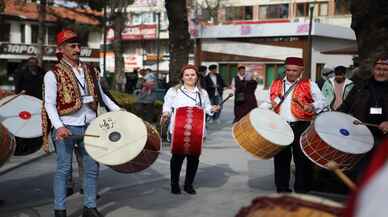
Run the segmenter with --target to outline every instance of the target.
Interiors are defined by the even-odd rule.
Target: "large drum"
[[[359,121],[355,118],[342,112],[326,112],[320,114],[302,134],[300,138],[300,145],[305,155],[312,161],[320,167],[328,169],[326,164],[330,161],[334,161],[340,169],[345,170],[351,169],[360,159],[364,154],[372,149],[374,142],[372,134],[366,126],[362,125],[355,125],[353,121]]]
[[[3,125],[7,128],[9,132],[15,136],[16,141],[15,156],[21,156],[30,154],[35,152],[41,148],[42,142],[41,112],[42,101],[37,98],[27,95],[16,95],[12,94],[5,97],[0,100],[0,118]]]
[[[250,206],[244,207],[237,213],[236,217],[339,217],[343,215],[344,209],[342,205],[336,202],[326,199],[314,196],[299,194],[271,194],[273,195],[259,197],[255,198],[252,202]]]
[[[15,145],[15,141],[13,137],[13,136],[10,135],[8,131],[4,126],[0,125],[0,167],[10,158],[14,151]]]
[[[91,122],[87,129],[84,137],[85,149],[92,158],[101,163],[106,165],[119,172],[126,173],[131,173],[143,170],[150,166],[157,158],[159,154],[161,142],[159,135],[156,129],[133,114],[128,112],[120,111],[103,114]]]
[[[242,118],[242,119],[235,123],[232,130],[235,141],[244,149],[256,157],[263,159],[270,159],[284,148],[292,143],[294,139],[294,135],[292,130],[288,123],[279,115],[273,111],[256,108]]]
[[[172,126],[172,142],[171,140],[173,154],[188,155],[200,155],[204,139],[205,127],[205,114],[204,110],[200,107],[178,107],[174,113],[175,117],[174,122]]]

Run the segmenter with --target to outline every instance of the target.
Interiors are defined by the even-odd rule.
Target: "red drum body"
[[[15,142],[14,137],[10,135],[8,131],[4,126],[0,125],[0,167],[10,158],[14,151],[15,147]]]
[[[175,119],[173,127],[172,138],[171,145],[172,143],[172,154],[189,155],[200,155],[204,138],[205,130],[205,114],[204,110],[200,107],[178,107],[175,112]]]
[[[158,157],[160,149],[161,144],[161,140],[158,131],[149,123],[144,121],[145,126],[146,124],[147,132],[147,141],[145,146],[141,152],[133,159],[126,163],[120,165],[114,166],[110,166],[112,169],[118,172],[125,173],[133,173],[141,171],[147,168],[154,163]]]
[[[359,121],[355,118],[346,114],[338,112],[325,112],[318,116],[300,137],[300,143],[303,153],[313,162],[323,168],[328,169],[327,164],[330,161],[334,161],[340,169],[345,170],[351,169],[361,158],[364,154],[372,149],[374,141],[372,134],[366,126],[360,125],[355,125],[353,121]]]

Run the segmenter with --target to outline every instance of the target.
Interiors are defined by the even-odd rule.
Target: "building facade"
[[[38,10],[36,2],[26,1],[6,0],[4,11],[0,13],[1,20],[0,27],[2,34],[0,34],[0,75],[2,82],[6,82],[8,78],[12,76],[14,72],[21,64],[25,60],[32,56],[36,56],[38,39]],[[103,14],[90,11],[75,9],[69,9],[55,5],[51,5],[48,9],[48,11],[45,23],[46,29],[44,48],[43,66],[47,71],[57,61],[55,53],[56,49],[55,38],[57,33],[63,29],[65,22],[71,22],[81,26],[84,25],[96,27],[95,31],[84,31],[80,34],[81,46],[81,60],[87,62],[98,64],[100,60],[100,49],[102,38],[102,32],[97,27],[100,23],[95,17]]]

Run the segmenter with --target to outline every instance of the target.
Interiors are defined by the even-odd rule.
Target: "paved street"
[[[106,167],[101,168],[99,183],[99,190],[101,198],[98,202],[98,208],[106,217],[126,217],[130,216],[159,217],[207,217],[212,216],[233,217],[241,207],[249,204],[251,200],[257,196],[274,192],[272,160],[265,161],[255,159],[236,144],[233,139],[231,133],[233,114],[232,99],[225,106],[222,116],[222,124],[210,124],[209,130],[196,179],[197,195],[192,196],[187,194],[177,195],[170,194],[169,181],[169,164],[170,154],[168,148],[164,147],[157,161],[149,168],[139,173],[133,174],[120,174]],[[0,176],[0,198],[6,200],[6,204],[0,210],[0,217],[24,217],[53,216],[52,196],[52,181],[55,167],[54,155],[49,155],[12,170]],[[77,193],[68,198],[68,217],[79,217],[82,213],[82,196]]]

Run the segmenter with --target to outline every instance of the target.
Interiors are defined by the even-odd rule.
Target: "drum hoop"
[[[273,157],[268,158],[260,157],[257,155],[249,151],[245,146],[241,145],[237,138],[236,139],[235,132],[235,127],[236,127],[238,122],[242,121],[244,118],[248,118],[246,114],[244,117],[234,124],[233,123],[232,130],[232,136],[234,140],[244,151],[248,153],[252,156],[256,158],[256,159],[263,160],[271,159]],[[252,126],[251,126],[255,131],[257,136],[261,138],[271,144],[271,145],[279,147],[280,149],[284,147],[286,146],[284,146],[278,145],[271,142],[270,142],[262,136],[256,132],[256,129]],[[249,120],[248,121],[249,123]]]
[[[314,159],[306,152],[302,142],[303,137],[306,135],[308,130],[310,130],[309,126],[301,135],[299,141],[299,145],[304,155],[309,159],[316,165],[324,169],[330,170],[329,169],[329,168],[324,165],[321,165],[318,161]],[[323,141],[316,132],[314,128],[313,129],[317,137],[322,140],[323,144],[324,142],[329,148],[334,150],[344,155],[351,156],[357,156],[357,154],[354,154],[343,152],[334,148],[326,143],[327,142]],[[352,163],[352,166],[343,166],[343,164],[339,165],[342,170],[348,170],[352,168],[356,162]],[[324,159],[328,161],[330,160],[326,159]],[[360,155],[359,153],[358,155]]]

